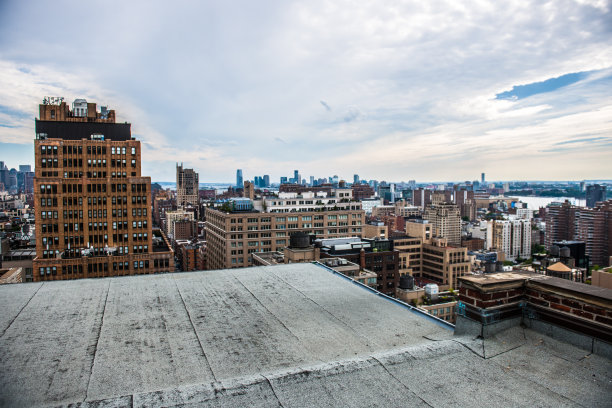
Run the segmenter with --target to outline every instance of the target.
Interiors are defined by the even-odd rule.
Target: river
[[[527,204],[529,209],[537,210],[541,207],[545,207],[552,202],[563,202],[567,200],[571,203],[578,206],[586,206],[586,199],[579,199],[571,197],[544,197],[522,196],[517,196],[511,195],[511,197],[521,199],[519,200]]]

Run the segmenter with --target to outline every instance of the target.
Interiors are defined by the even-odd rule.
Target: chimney
[[[360,267],[361,269],[365,269],[366,265],[365,258],[365,251],[363,247],[360,251]]]

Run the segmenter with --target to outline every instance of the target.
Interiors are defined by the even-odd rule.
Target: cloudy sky
[[[143,173],[156,181],[173,181],[177,160],[199,172],[201,182],[233,181],[237,168],[242,168],[246,179],[269,173],[274,181],[298,168],[304,176],[326,177],[335,174],[350,180],[355,172],[363,178],[397,181],[475,180],[483,170],[489,180],[548,179],[574,180],[612,178],[612,2],[599,0],[509,1],[301,1],[235,1],[225,2],[139,1],[0,1],[0,156],[10,167],[33,162],[34,119],[43,96],[63,96],[69,101],[82,97],[117,110],[118,120],[132,122],[132,132],[143,144]]]

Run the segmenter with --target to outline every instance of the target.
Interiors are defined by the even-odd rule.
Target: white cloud
[[[173,180],[175,160],[198,169],[203,181],[233,180],[236,168],[243,168],[246,177],[267,173],[276,178],[298,167],[303,174],[321,177],[332,174],[387,179],[474,178],[485,165],[500,178],[527,177],[535,160],[542,163],[543,178],[571,178],[579,172],[591,171],[589,178],[612,174],[612,164],[552,166],[546,152],[525,153],[514,145],[531,146],[535,136],[550,145],[585,133],[609,133],[609,120],[603,116],[611,101],[604,78],[612,68],[611,19],[608,2],[561,0],[547,3],[516,1],[503,2],[359,2],[314,0],[307,2],[172,3],[106,2],[104,8],[88,3],[17,2],[5,5],[0,20],[0,105],[22,113],[0,111],[0,121],[17,128],[0,127],[0,143],[17,143],[32,139],[36,105],[44,95],[81,96],[115,107],[121,120],[133,122],[132,132],[144,142],[144,171],[156,180]],[[577,84],[546,95],[537,95],[521,101],[494,101],[495,95],[516,85],[533,83],[569,73],[604,70]],[[589,150],[589,143],[575,144],[573,152],[587,163],[596,161],[610,146]],[[49,36],[48,21],[61,28],[59,35]],[[503,160],[491,152],[504,152]]]

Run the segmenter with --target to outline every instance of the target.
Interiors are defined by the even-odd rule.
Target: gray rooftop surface
[[[52,406],[74,404],[82,406],[279,406],[290,407],[315,406],[612,406],[612,368],[610,361],[531,330],[513,327],[486,344],[482,340],[454,336],[452,331],[314,264],[293,264],[242,269],[0,286],[0,406]]]

